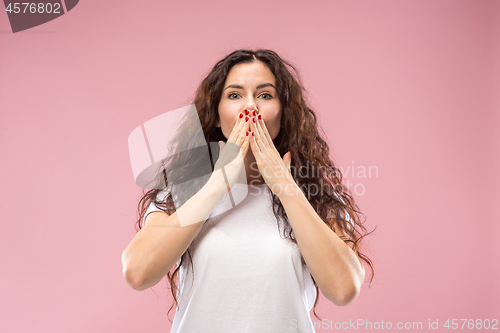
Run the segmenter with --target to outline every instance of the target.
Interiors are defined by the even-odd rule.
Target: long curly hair
[[[374,267],[372,262],[363,251],[362,240],[374,231],[368,232],[364,224],[366,218],[357,205],[350,190],[342,184],[342,174],[329,157],[330,148],[323,138],[325,132],[318,126],[316,113],[306,103],[306,91],[301,82],[300,74],[293,65],[283,59],[275,51],[263,49],[254,50],[240,49],[231,53],[217,63],[199,86],[194,97],[194,103],[206,143],[222,141],[227,141],[216,123],[219,118],[218,107],[226,79],[232,67],[238,64],[259,61],[265,64],[275,76],[277,93],[282,108],[281,117],[282,126],[278,135],[273,141],[281,156],[290,151],[292,156],[291,163],[292,175],[312,206],[327,226],[335,232],[335,224],[342,230],[347,237],[341,237],[370,268],[371,272],[370,285],[374,275]],[[144,192],[138,206],[138,219],[136,223],[136,230],[142,228],[145,213],[152,202],[161,210],[172,216],[176,210],[171,193],[161,200],[156,197],[168,184],[168,174],[180,170],[189,156],[177,156],[177,160],[163,161],[162,166],[158,168],[156,181],[164,184]],[[293,242],[297,243],[290,225],[285,211],[278,197],[271,192],[273,200],[273,211],[278,223],[280,232]],[[178,310],[178,271],[184,265],[193,263],[189,247],[181,257],[176,268],[166,273],[175,305]],[[314,315],[321,320],[315,311],[320,289],[312,277],[316,290],[316,297],[313,308]],[[189,120],[181,130],[190,131]],[[303,167],[314,172],[304,174]],[[190,173],[178,172],[178,178]],[[173,303],[168,312],[167,317],[174,305]],[[212,170],[215,161],[211,160]],[[305,265],[303,257],[301,264]]]

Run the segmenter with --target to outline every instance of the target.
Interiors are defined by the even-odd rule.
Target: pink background
[[[135,211],[142,190],[134,184],[126,140],[130,132],[141,123],[165,112],[189,104],[199,82],[219,59],[237,48],[271,48],[297,66],[331,145],[333,158],[343,169],[375,166],[379,173],[364,178],[350,172],[347,178],[357,188],[359,205],[367,216],[367,228],[378,227],[368,243],[377,272],[370,289],[366,283],[357,301],[346,307],[337,307],[321,297],[317,313],[334,322],[362,319],[378,322],[421,321],[425,327],[438,318],[441,330],[446,319],[499,319],[499,189],[500,1],[328,1],[309,3],[302,1],[257,1],[237,3],[230,1],[81,1],[71,12],[49,23],[12,35],[5,11],[0,13],[0,156],[2,219],[0,293],[0,332],[168,332],[170,325],[166,313],[171,301],[164,279],[151,290],[140,292],[132,290],[122,278],[121,253],[134,235]]]

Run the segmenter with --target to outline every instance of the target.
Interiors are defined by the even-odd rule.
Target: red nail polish
[[[250,135],[249,134],[248,130],[246,133],[246,136]]]
[[[245,115],[249,115],[250,111],[249,113],[249,110],[245,110]]]
[[[256,115],[256,111],[254,109],[252,112],[253,117],[254,116]]]
[[[253,122],[255,123],[256,122],[256,118],[254,117],[252,117]]]
[[[262,118],[262,116],[260,115],[258,115],[258,119],[261,120]]]
[[[256,133],[252,132],[252,136],[255,136],[255,134]]]
[[[243,117],[243,113],[240,113],[239,116],[239,118],[242,118]]]
[[[249,117],[247,115],[245,118],[246,123],[249,119]]]

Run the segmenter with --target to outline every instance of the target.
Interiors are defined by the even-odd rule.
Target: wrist
[[[230,186],[226,182],[225,178],[221,170],[221,169],[215,171],[204,186],[204,190],[210,195],[217,196],[215,197],[221,198],[230,191]]]
[[[276,194],[281,201],[291,197],[294,197],[299,195],[303,195],[303,194],[300,188],[295,182],[292,178],[291,180],[288,180],[280,182],[274,185],[271,189],[272,190],[274,194]]]

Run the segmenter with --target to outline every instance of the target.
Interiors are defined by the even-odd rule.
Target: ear
[[[216,121],[216,127],[221,127],[220,122],[220,121],[218,118]]]
[[[283,156],[283,160],[289,171],[291,172],[291,152],[289,151]]]

